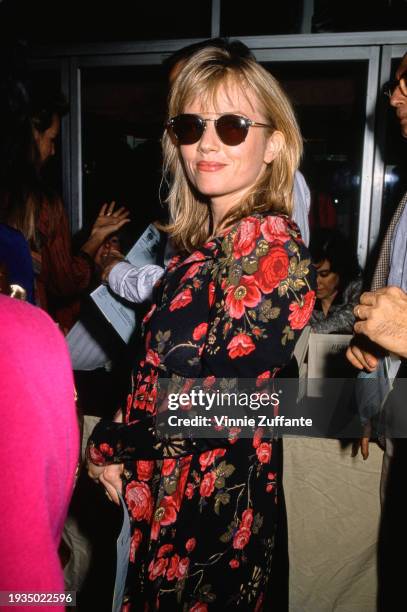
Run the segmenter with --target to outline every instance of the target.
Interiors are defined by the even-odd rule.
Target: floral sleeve
[[[281,367],[289,362],[300,332],[310,319],[315,300],[315,276],[308,253],[294,224],[284,217],[271,215],[264,218],[253,216],[245,219],[223,239],[212,285],[212,304],[211,319],[205,349],[202,357],[207,373],[218,376],[253,378]]]

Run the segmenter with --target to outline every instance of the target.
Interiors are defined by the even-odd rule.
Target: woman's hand
[[[82,246],[81,250],[89,255],[90,257],[95,258],[99,249],[108,236],[116,232],[124,225],[130,221],[129,216],[129,212],[125,207],[121,207],[115,210],[115,203],[114,201],[109,204],[105,203],[102,207],[96,220],[92,228],[90,236],[86,243]]]
[[[89,477],[96,483],[101,483],[105,488],[107,497],[116,504],[120,505],[118,493],[122,494],[123,488],[123,484],[121,478],[124,468],[124,464],[114,464],[106,466],[98,466],[89,461],[87,467]]]
[[[368,422],[363,429],[363,436],[353,442],[352,447],[352,451],[351,456],[355,458],[360,450],[362,456],[365,461],[369,455],[369,445],[371,437],[371,426]]]
[[[129,216],[129,211],[123,206],[115,210],[116,203],[113,200],[110,204],[106,203],[102,206],[92,228],[90,236],[92,237],[96,237],[102,242],[111,234],[119,230],[124,225],[130,221]]]
[[[114,266],[123,261],[124,261],[125,257],[119,251],[115,250],[111,250],[109,253],[101,257],[100,262],[102,270],[101,274],[101,278],[103,282],[107,282],[108,277],[110,272]]]
[[[116,504],[120,505],[118,493],[122,494],[123,490],[123,484],[121,478],[121,476],[124,470],[124,464],[113,464],[105,466],[97,466],[88,459],[87,464],[88,476],[97,483],[101,483],[105,488],[107,497]],[[122,409],[119,408],[114,415],[113,421],[119,423],[123,423],[123,414]]]

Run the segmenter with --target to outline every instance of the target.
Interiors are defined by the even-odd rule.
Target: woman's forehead
[[[222,112],[226,109],[229,111],[236,110],[234,111],[256,112],[260,111],[260,105],[256,97],[250,89],[242,82],[238,82],[235,80],[227,79],[229,80],[214,84],[210,87],[197,91],[191,92],[191,96],[186,100],[185,107],[192,107],[197,112]]]

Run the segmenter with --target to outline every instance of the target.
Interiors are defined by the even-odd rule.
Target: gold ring
[[[360,318],[359,314],[360,308],[359,304],[356,308],[356,318],[360,319],[358,318]]]

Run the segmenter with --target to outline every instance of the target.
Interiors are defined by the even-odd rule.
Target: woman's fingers
[[[104,203],[101,208],[99,212],[99,216],[107,214],[106,213],[106,212],[108,205],[107,203]]]
[[[117,505],[120,505],[120,501],[117,490],[116,489],[113,485],[104,478],[102,473],[100,477],[100,482],[105,488],[106,493],[109,499]]]
[[[124,468],[124,464],[111,464],[113,465],[106,466],[103,471],[99,478],[100,482],[102,483],[106,490],[108,495],[115,504],[120,505],[118,493],[122,494],[123,488],[123,484],[121,478]]]
[[[109,205],[108,206],[107,213],[105,213],[109,216],[113,214],[115,207],[115,201],[111,201]]]

